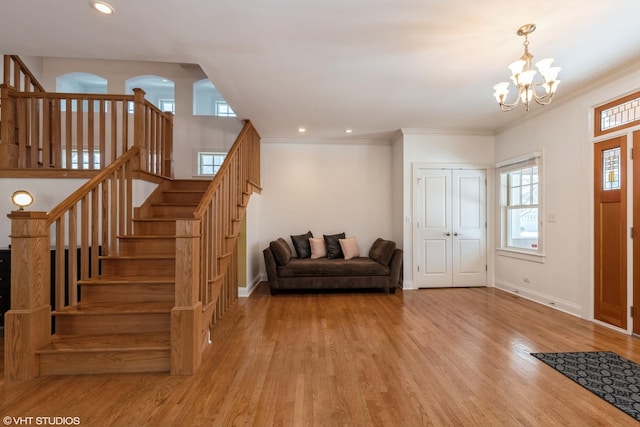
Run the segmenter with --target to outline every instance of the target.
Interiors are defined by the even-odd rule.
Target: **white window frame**
[[[163,112],[170,112],[174,114],[175,114],[175,100],[173,99],[160,99],[159,102],[159,109]],[[170,109],[165,109],[165,106],[170,106]]]
[[[215,102],[215,114],[216,116],[225,117],[236,117],[235,113],[226,101],[222,101],[218,100],[216,101]]]
[[[218,171],[222,164],[226,158],[227,154],[226,152],[209,152],[199,151],[197,154],[197,176],[214,176]],[[213,165],[203,165],[203,156],[208,156],[221,157],[222,159],[219,165],[216,165],[215,160]],[[212,174],[202,172],[204,166],[213,166],[214,170]]]
[[[496,165],[497,179],[498,183],[499,221],[498,229],[500,234],[496,251],[498,255],[543,263],[545,258],[544,251],[544,220],[545,216],[544,201],[544,173],[542,152],[536,152],[501,162]],[[510,209],[514,209],[521,208],[526,205],[510,205],[508,201],[509,193],[510,189],[507,178],[508,174],[517,171],[533,167],[538,166],[538,225],[537,248],[525,248],[509,246],[509,232],[510,228],[509,217],[509,213]]]

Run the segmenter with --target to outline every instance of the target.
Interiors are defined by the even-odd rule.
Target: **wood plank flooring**
[[[170,376],[166,374],[131,374],[46,377],[20,384],[0,384],[0,417],[78,417],[82,426],[454,426],[637,426],[635,420],[529,355],[529,352],[609,350],[640,363],[640,340],[492,288],[399,291],[394,295],[376,292],[283,294],[271,297],[264,283],[249,298],[241,298],[218,323],[198,374],[191,376]]]

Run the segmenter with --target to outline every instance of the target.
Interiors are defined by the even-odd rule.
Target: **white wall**
[[[246,273],[247,282],[245,287],[239,287],[239,296],[248,296],[261,280],[267,280],[264,276],[264,264],[262,252],[263,248],[260,241],[260,230],[261,204],[262,198],[260,193],[252,193],[246,212]]]
[[[348,236],[356,236],[362,254],[366,255],[377,236],[392,240],[392,148],[390,144],[377,142],[352,143],[293,141],[262,141],[261,154],[262,191],[260,195],[259,232],[258,254],[262,258],[262,251],[274,238],[283,237],[291,244],[290,235],[302,234],[311,231],[315,237],[343,232]],[[264,276],[264,261],[260,259],[261,272]]]
[[[544,201],[546,213],[555,213],[556,222],[543,222],[545,262],[539,263],[504,257],[497,255],[495,261],[495,285],[508,290],[517,290],[521,295],[588,319],[593,319],[593,166],[592,107],[637,90],[640,86],[640,71],[637,67],[612,80],[601,82],[586,93],[563,100],[561,88],[552,106],[544,107],[534,105],[533,109],[545,109],[540,113],[529,116],[529,120],[496,133],[496,162],[537,150],[543,150],[545,189]],[[524,283],[523,277],[529,278],[529,283]]]
[[[484,133],[410,130],[402,130],[402,189],[397,190],[402,192],[403,198],[402,202],[403,242],[404,255],[403,264],[403,288],[408,289],[414,289],[413,280],[413,199],[412,164],[419,163],[471,164],[480,166],[485,165],[489,168],[488,173],[488,179],[491,183],[491,167],[494,162],[494,135]],[[491,218],[492,213],[493,197],[492,186],[489,184],[487,194],[487,217]],[[493,247],[492,234],[489,229],[488,236],[488,253],[491,257]],[[489,269],[488,276],[489,284],[493,272]],[[493,263],[489,258],[489,267]]]

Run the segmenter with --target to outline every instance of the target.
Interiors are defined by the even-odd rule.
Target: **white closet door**
[[[452,238],[453,242],[452,247],[453,276],[452,286],[486,286],[486,280],[487,257],[486,250],[486,179],[485,170],[453,170],[452,201],[452,219],[453,227]]]
[[[485,170],[426,169],[418,169],[414,208],[414,215],[416,230],[414,241],[415,265],[414,282],[418,288],[486,285],[486,197]]]

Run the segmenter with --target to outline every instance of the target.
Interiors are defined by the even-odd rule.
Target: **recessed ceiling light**
[[[352,133],[352,129],[347,129],[346,128],[345,133]]]
[[[115,9],[109,4],[103,1],[101,1],[93,0],[91,3],[92,7],[99,12],[106,15],[111,15],[115,13]]]
[[[300,127],[299,129],[298,127],[298,132],[301,133],[302,133],[306,132],[306,128],[302,127]]]

